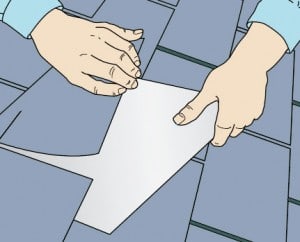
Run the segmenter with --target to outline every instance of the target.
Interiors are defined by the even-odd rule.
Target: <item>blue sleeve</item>
[[[0,0],[0,19],[2,22],[3,14],[4,13],[7,6],[10,0]]]
[[[7,24],[18,32],[25,37],[29,37],[32,31],[42,18],[49,12],[54,9],[63,6],[58,0],[0,0],[0,14],[1,20]]]
[[[300,40],[300,0],[262,0],[258,5],[255,11],[249,20],[248,27],[253,22],[259,22],[267,25],[279,34],[283,38],[287,45],[290,51],[292,51]]]

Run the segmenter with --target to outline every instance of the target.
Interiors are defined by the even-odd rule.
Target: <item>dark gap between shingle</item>
[[[195,221],[191,219],[190,224],[197,227],[208,231],[222,236],[236,241],[243,242],[252,242],[252,241],[245,239],[235,235],[229,233],[212,227]]]
[[[198,59],[193,57],[176,51],[165,47],[163,46],[158,45],[156,48],[156,49],[166,53],[186,60],[203,66],[212,69],[214,69],[218,66],[212,64]]]
[[[298,200],[293,198],[289,198],[288,201],[288,202],[293,204],[296,205],[300,206],[300,200]]]
[[[293,100],[293,105],[300,107],[300,102],[295,100]]]

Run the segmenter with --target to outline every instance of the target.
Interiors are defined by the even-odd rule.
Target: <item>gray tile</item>
[[[288,227],[287,242],[299,242],[300,238],[300,231],[299,227],[300,223],[300,206],[293,204],[289,203],[289,210],[288,223]]]
[[[206,145],[200,152],[195,155],[195,157],[203,161],[207,160],[206,159],[207,154],[208,150],[208,145]]]
[[[295,51],[295,62],[294,69],[295,73],[294,80],[294,91],[293,95],[294,100],[296,100],[300,102],[300,67],[299,69],[300,63],[300,46],[298,46]]]
[[[154,55],[144,75],[144,78],[147,79],[167,84],[181,87],[195,90],[199,91],[202,87],[205,80],[211,69],[202,66],[191,62],[161,51],[157,50]]]
[[[230,139],[223,148],[210,147],[203,172],[192,219],[196,221],[232,234],[252,241],[259,242],[271,241],[278,242],[285,241],[288,188],[289,162],[289,149],[265,141],[246,134],[242,134],[238,138]]]
[[[93,19],[95,21],[104,21],[116,24],[125,28],[133,29],[144,28],[144,39],[142,47],[139,53],[142,64],[141,65],[141,70],[144,71],[156,47],[173,12],[173,10],[169,8],[160,5],[146,0],[129,0],[125,1],[111,0],[105,2],[101,8],[96,14]]]
[[[24,92],[18,89],[14,88],[13,88],[1,83],[1,78],[0,81],[0,114],[1,114],[3,110],[7,107],[17,98]]]
[[[198,228],[192,225],[190,225],[186,242],[197,242],[201,241],[208,242],[232,242],[235,240],[232,240],[223,236],[205,230],[200,228]]]
[[[113,97],[94,95],[82,89],[72,85],[68,82],[56,71],[52,69],[9,108],[0,116],[0,138],[2,133],[13,120],[19,114],[12,125],[1,139],[1,142],[28,150],[51,154],[70,155],[85,155],[98,153],[117,105],[119,101],[120,97]]]
[[[268,74],[268,83],[266,97],[265,107],[264,112],[260,119],[254,122],[252,126],[247,129],[281,141],[289,144],[290,142],[291,121],[292,105],[293,79],[293,62],[294,54],[286,54],[283,58]]]
[[[238,26],[245,29],[249,28],[247,26],[247,23],[249,19],[253,13],[257,5],[260,0],[243,0],[243,6],[240,17]]]
[[[231,52],[233,52],[235,48],[239,43],[241,41],[245,34],[239,31],[236,31],[236,32],[232,48]]]
[[[0,34],[1,38],[0,51],[1,55],[0,60],[0,78],[13,82],[23,86],[28,87],[50,68],[48,64],[44,61],[38,53],[32,41],[33,40],[26,39],[19,35],[18,33],[2,22],[0,22]]]
[[[105,0],[87,0],[83,1],[79,0],[61,0],[61,2],[65,8],[74,12],[90,17],[92,17]]]
[[[300,201],[300,107],[293,106],[293,126],[292,135],[291,164],[290,185],[290,197],[297,199]]]
[[[85,178],[19,155],[0,149],[0,193],[1,191],[0,222],[1,231],[0,236],[0,241],[30,241],[34,242],[43,241],[47,242],[62,241],[72,221],[90,183],[90,179]]]
[[[179,2],[179,0],[159,0],[159,2],[168,3],[174,6],[177,6]]]
[[[87,241],[91,242],[95,241],[120,241],[145,242],[162,241],[183,242],[185,238],[187,231],[198,182],[200,177],[202,166],[195,162],[190,162],[184,167],[159,190],[116,230],[110,235],[101,232],[78,223],[74,222],[66,239],[67,242]]]
[[[205,0],[196,1],[191,0],[187,0],[180,2],[180,8],[177,8],[174,15],[160,44],[161,45],[177,51],[216,65],[223,63],[229,56],[237,24],[242,3],[242,0],[217,1]],[[187,16],[193,16],[192,19]]]

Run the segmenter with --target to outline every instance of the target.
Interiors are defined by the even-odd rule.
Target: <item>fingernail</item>
[[[211,144],[216,147],[219,147],[223,145],[218,142],[219,141],[214,140],[210,142],[212,143]]]
[[[140,66],[141,62],[138,60],[136,60],[135,63],[136,66]]]
[[[138,78],[141,76],[141,72],[139,70],[137,71],[135,76]]]
[[[120,88],[119,90],[118,88],[118,93],[119,95],[125,93],[126,91],[126,89],[124,88]]]
[[[137,88],[138,84],[136,81],[132,84],[131,88],[133,89]]]
[[[173,120],[174,120],[175,123],[179,125],[183,123],[185,121],[185,117],[184,114],[180,113],[176,115]]]
[[[218,146],[218,142],[214,141],[211,141],[211,144],[214,146]]]
[[[143,30],[142,29],[138,29],[134,31],[135,36],[136,35],[139,35],[143,33]]]

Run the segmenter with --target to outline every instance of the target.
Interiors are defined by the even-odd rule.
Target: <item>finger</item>
[[[262,116],[263,112],[263,108],[259,110],[256,114],[254,118],[256,120],[257,120]]]
[[[224,127],[217,125],[215,127],[215,134],[213,140],[210,142],[215,146],[223,146],[226,142],[228,138],[232,131],[232,127]]]
[[[71,81],[74,85],[78,86],[94,94],[98,95],[115,96],[123,94],[126,90],[125,88],[117,84],[110,84],[95,80],[89,76],[84,74],[80,75],[76,79],[76,80]]]
[[[182,109],[179,113],[175,115],[173,119],[176,124],[180,125],[184,125],[188,124],[198,118],[206,107],[213,102],[216,101],[216,98],[207,96],[202,90],[197,96]]]
[[[230,135],[232,137],[236,137],[245,129],[243,128],[242,128],[234,127]]]
[[[116,34],[122,38],[126,40],[131,41],[137,40],[141,38],[143,34],[143,29],[140,29],[132,30],[119,27],[119,26],[108,23],[97,23],[96,26],[96,28],[105,28],[112,31]]]
[[[102,78],[111,81],[124,87],[128,89],[133,89],[137,87],[137,82],[135,78],[133,78],[125,73],[116,65],[110,64],[106,62],[104,62],[92,56],[88,59],[88,60],[84,62],[85,66],[84,69],[84,73]]]
[[[139,66],[140,66],[141,63],[139,57],[133,44],[129,42],[119,38],[114,38],[118,36],[115,36],[108,41],[107,39],[106,43],[110,46],[113,47],[118,50],[126,54],[134,64],[134,65]]]
[[[219,100],[219,108],[215,126],[215,130],[214,137],[211,143],[215,146],[222,146],[225,144],[233,129],[234,124],[230,122],[230,118],[228,116],[227,108],[225,107],[221,100]]]
[[[253,124],[254,120],[252,117],[251,119],[249,119],[246,123],[245,121],[245,126],[251,126]]]
[[[121,69],[128,75],[134,78],[138,78],[141,76],[141,72],[139,68],[135,65],[127,54],[127,53],[118,49],[117,49],[106,42],[104,49],[100,50],[102,51],[96,50],[96,53],[91,56],[95,58],[102,61],[107,62],[111,64],[115,64]],[[102,54],[106,52],[107,54],[105,55]]]
[[[139,66],[141,64],[137,53],[133,44],[126,40],[122,38],[121,38],[113,32],[109,30],[105,29],[106,31],[105,39],[105,43],[114,48],[118,50],[122,51],[127,54],[132,61],[136,66]],[[97,50],[100,48],[98,46],[94,46],[96,47],[96,51]],[[101,53],[99,53],[100,55],[101,57]]]

